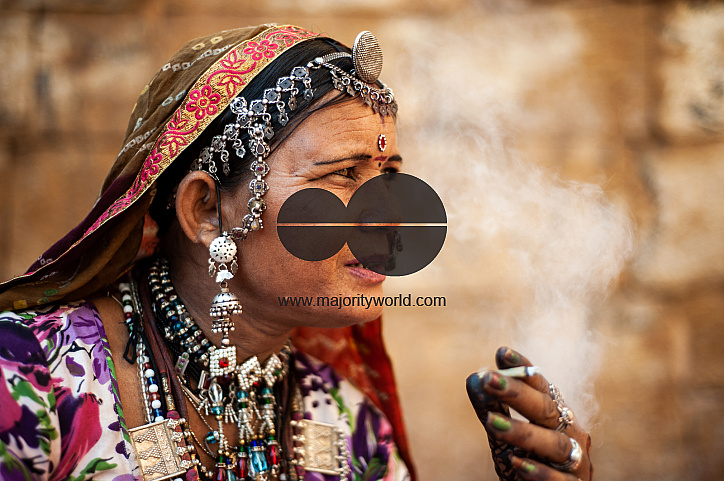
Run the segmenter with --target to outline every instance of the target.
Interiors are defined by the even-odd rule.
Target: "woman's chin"
[[[311,319],[307,318],[307,322],[302,322],[302,325],[309,327],[334,328],[342,328],[369,322],[379,317],[382,313],[382,307],[373,304],[368,307],[366,303],[362,305],[355,303],[355,305],[350,304],[346,305],[344,299],[353,299],[351,298],[337,298],[338,300],[342,299],[342,305],[337,304],[318,309]],[[356,296],[355,300],[359,302],[360,296]]]

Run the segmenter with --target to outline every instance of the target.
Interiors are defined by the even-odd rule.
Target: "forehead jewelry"
[[[358,97],[376,113],[382,116],[396,116],[397,107],[392,90],[380,82],[381,87],[375,86],[382,68],[382,52],[376,37],[366,30],[358,35],[354,44],[352,54],[345,52],[333,52],[293,68],[288,76],[278,78],[274,86],[265,90],[261,98],[251,100],[238,96],[229,105],[231,112],[236,115],[235,120],[224,126],[221,134],[213,137],[210,145],[201,149],[199,156],[192,164],[191,169],[206,171],[218,184],[220,175],[227,176],[230,172],[229,158],[231,149],[240,159],[249,154],[254,158],[250,167],[253,177],[249,184],[251,196],[247,204],[249,211],[242,220],[241,225],[227,233],[220,229],[220,236],[210,245],[209,274],[220,284],[221,292],[215,297],[210,310],[213,332],[222,332],[222,345],[228,345],[228,333],[235,328],[230,316],[241,313],[242,307],[237,297],[229,291],[227,281],[232,278],[237,269],[235,240],[244,240],[249,233],[263,228],[261,216],[266,207],[264,196],[270,188],[264,178],[271,170],[266,160],[270,153],[270,143],[274,135],[273,121],[284,127],[289,121],[289,113],[298,109],[300,96],[309,103],[315,98],[310,72],[324,68],[330,72],[333,87],[353,97]],[[331,63],[342,58],[351,58],[354,68],[350,73]],[[382,134],[378,140],[378,147],[384,151],[387,144],[386,137]],[[244,143],[242,132],[246,132],[248,139]]]
[[[359,97],[378,114],[396,116],[397,107],[392,90],[382,84],[381,89],[375,86],[382,68],[383,57],[379,42],[371,32],[365,31],[359,34],[355,41],[352,54],[345,52],[335,52],[316,58],[305,65],[294,67],[289,75],[278,79],[274,87],[266,89],[260,99],[248,100],[243,97],[237,97],[230,104],[230,109],[236,116],[235,120],[224,127],[221,134],[213,137],[211,145],[204,147],[192,165],[192,170],[204,170],[218,181],[220,174],[226,175],[230,174],[229,149],[233,150],[240,159],[250,153],[255,159],[250,166],[253,176],[249,186],[251,197],[247,205],[249,212],[242,221],[242,225],[233,229],[230,234],[233,239],[244,239],[249,233],[263,228],[261,216],[266,207],[263,197],[270,187],[264,179],[270,170],[266,160],[270,152],[269,144],[274,135],[273,120],[284,126],[289,122],[289,113],[296,110],[299,104],[298,98],[302,96],[304,100],[310,101],[315,97],[310,71],[324,68],[330,71],[334,88],[353,97]],[[351,58],[355,69],[348,72],[329,62],[343,58]],[[383,134],[378,141],[380,149],[386,148],[386,138]],[[240,134],[246,130],[248,137],[245,145]]]

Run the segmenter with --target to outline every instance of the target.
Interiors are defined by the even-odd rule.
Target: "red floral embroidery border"
[[[75,244],[80,242],[95,231],[106,222],[122,212],[142,196],[158,177],[175,159],[211,122],[239,93],[243,87],[279,55],[299,42],[317,37],[319,35],[294,26],[278,26],[265,31],[253,38],[241,43],[232,49],[219,60],[198,79],[172,117],[164,127],[131,187],[103,213]]]

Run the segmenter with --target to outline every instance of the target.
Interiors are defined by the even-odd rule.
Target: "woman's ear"
[[[193,171],[186,175],[179,184],[176,193],[175,208],[180,227],[189,240],[195,243],[201,243],[208,248],[211,243],[219,234],[217,203],[217,194],[215,181],[206,173],[201,171]]]

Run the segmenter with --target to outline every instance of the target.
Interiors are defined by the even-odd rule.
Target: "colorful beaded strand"
[[[147,421],[152,422],[159,421],[165,419],[160,398],[158,380],[147,353],[145,344],[141,332],[133,332],[134,327],[131,321],[135,314],[141,316],[142,312],[140,301],[137,290],[137,286],[134,282],[128,283],[119,283],[119,289],[121,293],[121,300],[126,321],[131,336],[137,335],[136,356],[136,361],[138,368],[138,373],[144,400],[144,414]]]

